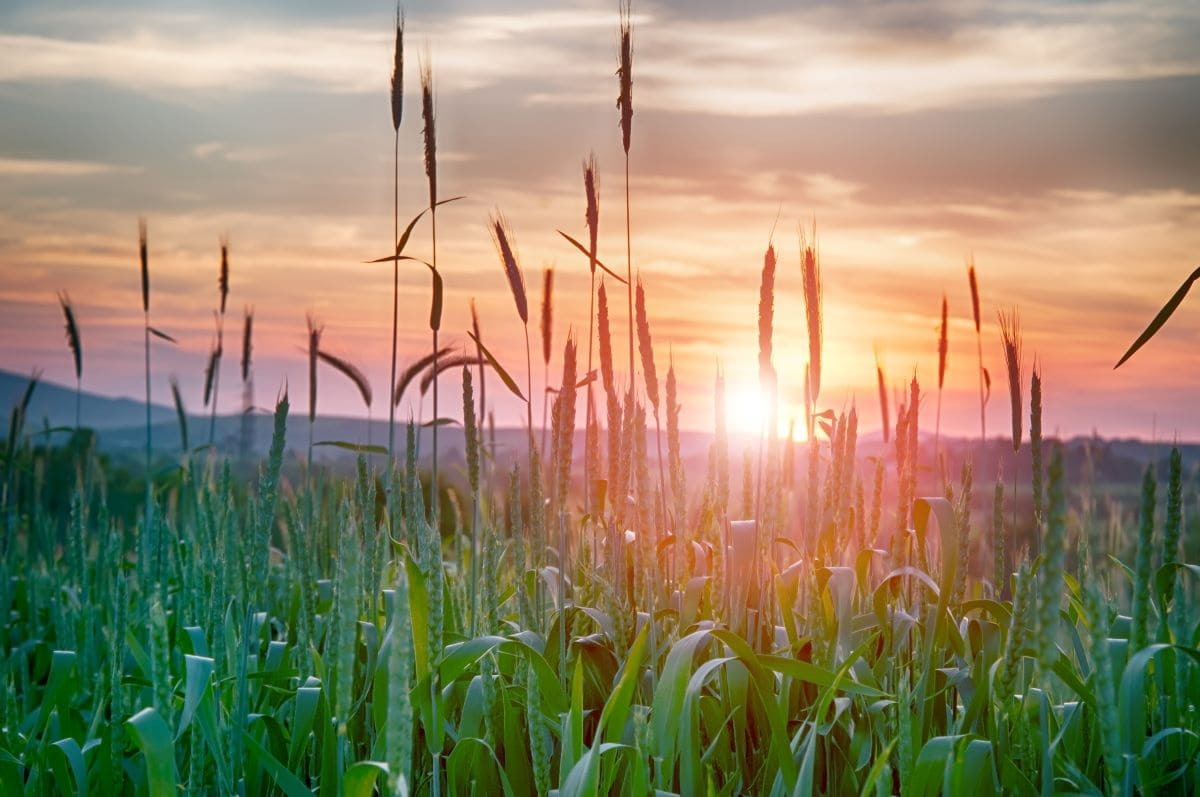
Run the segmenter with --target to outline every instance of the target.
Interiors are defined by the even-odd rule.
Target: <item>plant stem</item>
[[[981,437],[981,443],[986,445],[986,420],[984,392],[984,372],[982,356],[982,343],[981,334],[977,332],[978,372],[978,376],[980,399]]]
[[[434,374],[433,383],[432,456],[430,500],[430,513],[431,521],[434,527],[434,533],[439,533],[438,466],[438,422],[439,394],[437,374],[438,370],[438,329],[434,328],[432,332],[433,355],[432,372]],[[431,209],[432,265],[436,273],[437,267],[436,203]]]
[[[394,461],[394,443],[395,403],[393,393],[395,389],[398,339],[398,277],[399,259],[394,259],[393,264],[393,313],[390,379],[387,396],[389,408],[388,427],[388,471],[390,474]],[[399,136],[397,127],[395,132],[394,153],[394,223],[393,244],[394,256],[399,256],[398,243],[398,162]],[[388,485],[392,484],[389,478]]]
[[[634,339],[633,286],[631,260],[631,227],[629,173],[629,161],[628,152],[626,152],[624,162],[625,183],[624,184],[625,196],[627,275],[628,346],[630,385],[634,385]]]
[[[146,433],[145,438],[145,487],[144,532],[148,533],[151,521],[152,507],[151,469],[152,463],[151,400],[150,326],[148,309],[144,313],[144,350],[145,372],[145,391],[146,395],[145,410]]]

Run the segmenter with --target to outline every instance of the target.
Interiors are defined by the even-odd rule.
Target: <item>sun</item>
[[[772,415],[772,398],[755,383],[741,383],[728,389],[726,397],[726,422],[728,431],[731,435],[755,439],[763,432]],[[776,434],[785,439],[789,433],[790,420],[796,415],[796,408],[780,403],[774,414],[777,420]],[[794,439],[799,440],[803,438],[803,421],[801,416],[791,431]]]

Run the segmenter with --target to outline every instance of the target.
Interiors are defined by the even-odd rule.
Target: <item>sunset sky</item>
[[[775,347],[787,415],[798,411],[806,351],[798,237],[815,219],[825,288],[825,371],[820,404],[838,409],[856,400],[866,429],[878,428],[874,350],[897,388],[916,371],[929,395],[921,423],[932,429],[940,302],[947,294],[951,318],[943,431],[978,434],[977,371],[965,262],[976,262],[984,307],[984,357],[996,387],[989,406],[988,432],[1007,433],[1009,412],[996,310],[1020,307],[1027,375],[1036,357],[1044,375],[1047,431],[1200,440],[1200,295],[1192,296],[1153,342],[1116,373],[1111,366],[1200,259],[1200,5],[1193,3],[726,2],[634,0],[633,263],[645,281],[661,379],[669,348],[681,377],[685,426],[711,427],[713,378],[720,363],[739,419],[754,399],[759,275],[771,233],[778,253]],[[83,333],[85,390],[139,397],[143,370],[136,219],[149,221],[153,323],[181,341],[155,346],[154,391],[168,403],[168,375],[178,374],[189,409],[198,413],[217,297],[218,239],[230,236],[232,281],[221,408],[240,407],[235,350],[245,304],[256,307],[255,374],[259,403],[268,404],[287,377],[296,395],[303,391],[305,312],[324,321],[327,348],[360,364],[385,397],[390,348],[391,268],[362,263],[391,249],[393,140],[388,95],[394,8],[386,3],[272,2],[79,3],[9,0],[0,7],[0,369],[44,369],[46,379],[74,384],[55,291],[70,291]],[[616,100],[617,2],[407,2],[406,98],[401,137],[401,217],[412,218],[427,200],[421,155],[417,68],[420,53],[432,60],[438,103],[440,194],[469,197],[439,212],[439,263],[447,286],[443,340],[465,345],[471,297],[479,303],[486,342],[524,380],[522,332],[486,224],[489,211],[501,209],[513,228],[534,306],[544,265],[556,266],[555,347],[560,353],[569,325],[587,341],[588,265],[554,230],[585,235],[581,161],[594,150],[601,169],[601,260],[624,272],[623,166]],[[402,270],[402,364],[427,348],[428,277],[422,265]],[[361,402],[340,375],[322,375],[321,412],[361,414]],[[624,289],[610,284],[618,351],[624,348]],[[513,425],[524,413],[494,390],[498,424]],[[415,232],[411,253],[428,257],[429,227]],[[442,395],[457,408],[458,378],[450,374]],[[387,418],[386,399],[377,398],[373,417]]]

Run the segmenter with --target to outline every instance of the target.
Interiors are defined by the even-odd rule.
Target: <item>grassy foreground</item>
[[[609,463],[634,500],[614,503],[594,494],[589,515],[570,491],[568,414],[560,395],[550,459],[500,474],[469,423],[471,494],[451,491],[443,534],[433,533],[409,436],[407,467],[361,471],[351,484],[311,475],[290,484],[279,481],[287,397],[276,408],[276,441],[252,488],[215,458],[185,457],[176,480],[155,490],[151,522],[128,528],[108,518],[103,475],[80,453],[68,525],[58,525],[39,502],[39,449],[13,442],[6,450],[1,624],[0,789],[5,793],[188,793],[681,794],[1191,793],[1196,786],[1200,660],[1191,601],[1200,567],[1178,562],[1184,497],[1178,454],[1172,457],[1160,516],[1153,472],[1147,471],[1134,561],[1127,565],[1101,555],[1120,519],[1097,511],[1089,495],[1070,498],[1059,454],[1049,456],[1038,558],[1009,552],[1015,575],[1003,564],[1006,511],[999,486],[991,530],[972,520],[970,468],[937,498],[911,498],[923,466],[903,407],[894,458],[858,461],[854,415],[835,418],[803,468],[785,444],[767,442],[760,490],[748,454],[744,495],[731,498],[726,438],[715,438],[708,480],[685,498],[676,450],[667,456],[671,483],[660,483],[646,451],[645,412],[634,407],[627,456]],[[967,574],[969,553],[994,561],[994,579]],[[797,535],[798,519],[812,513],[819,535]],[[468,371],[466,418],[475,416]]]

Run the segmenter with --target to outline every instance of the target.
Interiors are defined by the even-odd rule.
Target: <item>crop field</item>
[[[553,270],[527,278],[508,222],[497,210],[488,223],[526,358],[507,362],[475,312],[465,354],[441,340],[443,306],[466,301],[443,287],[436,221],[461,199],[440,194],[433,75],[426,61],[415,101],[394,76],[390,94],[397,158],[421,158],[429,190],[411,219],[396,188],[391,253],[373,260],[393,275],[387,441],[317,440],[318,392],[324,380],[349,380],[367,408],[375,397],[360,364],[331,353],[313,316],[303,342],[308,367],[276,395],[269,451],[233,446],[211,446],[221,374],[254,392],[253,315],[225,328],[230,262],[222,244],[214,342],[205,375],[206,418],[189,417],[174,383],[179,449],[152,442],[151,353],[174,342],[156,319],[151,217],[130,240],[129,285],[140,284],[146,391],[145,451],[118,462],[101,450],[86,418],[49,430],[28,415],[37,376],[14,405],[0,449],[0,794],[469,795],[920,795],[1193,794],[1200,791],[1200,565],[1200,482],[1178,446],[1144,466],[1139,491],[1070,463],[1064,443],[1043,429],[1042,371],[1024,355],[1017,309],[999,312],[1000,339],[990,338],[985,270],[968,267],[970,348],[979,347],[979,414],[990,399],[1011,405],[1011,427],[952,442],[940,427],[948,328],[943,299],[937,376],[913,377],[895,394],[877,368],[882,434],[860,435],[856,405],[828,408],[821,386],[826,351],[822,264],[815,227],[788,253],[767,245],[758,274],[758,386],[771,403],[749,444],[727,429],[726,382],[718,369],[709,394],[681,396],[674,361],[651,325],[653,294],[633,268],[628,167],[604,208],[625,218],[624,251],[598,252],[599,189],[594,158],[584,162],[579,189],[583,234],[562,234],[592,284],[589,316],[568,318],[575,332],[556,341]],[[801,263],[805,372],[776,372],[776,273],[784,257]],[[634,135],[632,26],[623,4],[615,92],[626,160]],[[704,465],[686,465],[680,418],[684,402],[709,404],[717,421],[704,437]],[[424,357],[398,367],[399,309],[418,306],[429,337]],[[59,296],[79,396],[83,391],[86,333],[67,294]],[[497,394],[522,406],[517,447],[499,445],[492,410]],[[804,416],[781,434],[777,388],[782,380],[804,385]],[[397,418],[401,396],[419,390],[433,399],[429,420]],[[398,133],[405,112],[422,116],[422,151],[402,152]],[[1180,289],[1128,353],[1145,346],[1181,303],[1198,272]],[[401,268],[430,277],[422,296],[401,292]],[[394,75],[404,72],[404,18],[397,17]],[[1004,374],[984,371],[984,346],[1004,352]],[[322,451],[354,462],[352,474],[329,467]],[[284,444],[289,429],[307,438],[306,451]]]

